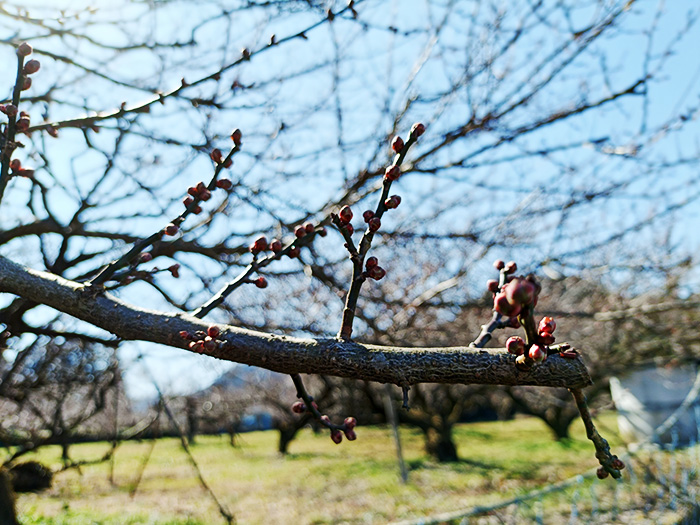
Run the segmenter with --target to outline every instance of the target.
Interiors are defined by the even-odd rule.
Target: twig
[[[120,269],[137,259],[144,250],[161,239],[166,231],[164,228],[150,236],[135,243],[133,247],[126,253],[106,266],[86,284],[91,285],[98,286],[103,284],[107,281]],[[216,183],[219,175],[226,165],[230,163],[233,157],[241,148],[236,144],[229,152],[227,156],[217,164],[213,176],[206,189],[210,192],[216,188]],[[185,209],[182,213],[170,222],[177,229],[185,220],[190,214],[195,213],[199,205],[202,200],[199,195],[194,195],[191,203]]]

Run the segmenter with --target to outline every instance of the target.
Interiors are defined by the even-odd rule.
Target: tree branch
[[[502,349],[484,350],[466,347],[428,348],[408,348],[367,345],[336,339],[303,339],[272,335],[229,326],[221,326],[216,347],[202,353],[221,359],[259,367],[286,374],[321,374],[408,386],[426,382],[472,384],[530,385],[577,388],[592,384],[586,368],[580,359],[564,359],[554,355],[541,364],[525,371],[515,368],[515,357]],[[206,330],[210,324],[184,313],[162,313],[130,305],[93,287],[73,282],[52,274],[27,268],[0,256],[0,292],[11,293],[51,307],[108,331],[124,339],[149,341],[184,349],[189,342],[178,334],[182,331],[193,333]]]

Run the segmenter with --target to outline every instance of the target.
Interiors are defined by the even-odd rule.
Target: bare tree
[[[108,345],[145,341],[289,374],[307,410],[330,430],[335,441],[354,434],[354,422],[333,423],[316,409],[298,374],[309,373],[396,384],[405,389],[417,383],[534,385],[571,388],[599,452],[604,448],[587,418],[581,389],[591,381],[581,360],[552,345],[552,357],[535,367],[526,356],[518,369],[506,350],[482,351],[494,331],[517,315],[497,311],[471,346],[362,345],[351,337],[409,329],[418,322],[416,312],[449,324],[462,307],[482,294],[481,281],[492,253],[517,252],[526,274],[545,263],[563,272],[605,265],[651,277],[689,255],[686,250],[670,250],[671,257],[656,257],[658,239],[677,242],[672,227],[700,198],[695,145],[698,106],[688,100],[698,80],[675,69],[675,57],[684,56],[699,13],[632,1],[515,2],[502,9],[485,2],[427,2],[392,8],[390,3],[362,0],[342,6],[317,2],[202,2],[195,10],[171,1],[152,4],[126,1],[111,9],[22,8],[3,3],[0,22],[14,30],[2,43],[3,64],[17,64],[9,96],[3,101],[2,168],[0,175],[0,320],[11,334],[2,356],[12,363],[41,336]],[[668,97],[667,77],[682,75],[671,112],[659,110],[656,96]],[[534,324],[533,305],[524,300],[521,315],[531,347],[541,335]],[[500,295],[514,275],[502,270],[494,291]],[[620,475],[609,454],[601,454],[604,471]],[[634,60],[617,52],[631,46],[638,51]]]

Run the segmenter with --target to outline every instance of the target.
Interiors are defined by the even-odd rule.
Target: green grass
[[[358,427],[358,441],[334,445],[326,434],[315,435],[305,430],[291,445],[291,453],[285,458],[276,454],[276,432],[260,432],[241,435],[238,448],[231,448],[225,436],[200,436],[192,450],[208,483],[241,523],[292,523],[296,524],[349,523],[383,523],[493,503],[572,476],[598,465],[592,448],[578,422],[572,428],[573,439],[563,443],[553,441],[547,428],[537,419],[521,418],[511,421],[460,425],[454,433],[462,461],[454,464],[438,464],[424,454],[422,436],[413,429],[403,428],[401,432],[405,458],[409,466],[409,484],[399,484],[394,446],[388,428]],[[128,495],[150,443],[123,443],[115,457],[113,486],[109,482],[109,462],[58,474],[50,492],[19,496],[19,509],[24,524],[206,524],[223,522],[214,504],[201,487],[187,458],[176,439],[162,439],[157,443],[134,498]],[[74,460],[100,457],[109,447],[104,442],[71,447]],[[61,465],[59,448],[48,446],[32,457],[57,468]],[[602,421],[611,445],[619,445],[614,415],[605,415]],[[551,496],[552,508],[570,507],[570,495]]]

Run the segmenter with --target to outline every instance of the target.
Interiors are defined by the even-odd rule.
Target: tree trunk
[[[455,462],[459,461],[456,447],[452,438],[452,426],[446,426],[439,428],[429,428],[426,434],[426,452],[441,463],[446,462]]]
[[[280,437],[279,435],[278,449],[279,453],[285,455],[288,453],[288,447],[292,440],[293,441],[299,429],[294,425],[287,425],[289,426],[280,427],[279,429]]]
[[[0,468],[0,525],[19,525],[17,520],[15,508],[15,494],[12,485],[9,472],[5,468]]]

